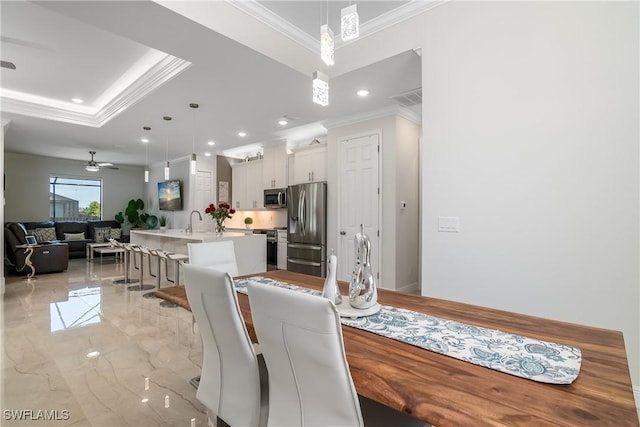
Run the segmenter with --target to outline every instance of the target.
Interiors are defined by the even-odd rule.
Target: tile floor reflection
[[[79,426],[207,426],[206,408],[195,398],[196,391],[189,383],[189,379],[199,375],[202,356],[200,338],[193,335],[191,314],[184,309],[160,307],[159,300],[142,298],[141,292],[127,291],[124,285],[113,284],[112,279],[123,276],[122,265],[106,258],[103,263],[95,262],[89,263],[84,259],[70,260],[68,272],[41,275],[31,284],[19,276],[8,276],[2,303],[2,414],[0,426],[60,425]],[[150,278],[144,283],[155,283]]]

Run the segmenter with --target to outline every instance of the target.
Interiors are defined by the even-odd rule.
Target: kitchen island
[[[237,266],[240,275],[260,273],[266,271],[266,236],[259,234],[248,234],[240,232],[225,232],[220,236],[213,232],[189,232],[179,229],[170,229],[168,230],[131,230],[130,239],[131,243],[147,247],[151,249],[161,249],[167,252],[182,254],[188,254],[187,243],[193,243],[232,240],[234,244]]]

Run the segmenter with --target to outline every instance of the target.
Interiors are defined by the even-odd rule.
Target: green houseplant
[[[142,199],[131,199],[128,204],[124,212],[118,212],[115,217],[115,220],[121,224],[123,224],[125,219],[130,224],[131,228],[140,228],[144,226],[149,216],[144,210],[144,203]]]
[[[253,224],[253,220],[251,216],[250,218],[249,216],[244,218],[244,223],[247,229],[250,229],[252,224]]]
[[[162,229],[166,228],[167,224],[167,219],[168,219],[166,215],[160,215],[158,219],[159,219],[159,225],[161,229]]]

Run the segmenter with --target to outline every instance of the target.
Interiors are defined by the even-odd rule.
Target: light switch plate
[[[459,217],[445,216],[439,216],[438,219],[438,232],[460,232],[460,221]]]

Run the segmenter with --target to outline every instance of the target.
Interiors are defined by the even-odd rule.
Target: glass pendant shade
[[[321,59],[328,65],[334,65],[334,35],[332,29],[327,25],[321,25]]]
[[[144,182],[147,183],[149,182],[149,170],[147,169],[145,169],[144,174]]]
[[[195,175],[197,171],[197,167],[196,154],[194,153],[192,153],[190,163],[190,173],[193,175]]]
[[[346,7],[341,10],[341,36],[343,41],[351,40],[359,37],[359,19],[357,11],[357,5],[356,4]]]
[[[165,180],[169,180],[170,178],[170,171],[169,162],[167,161],[165,165],[164,172],[164,178]]]
[[[313,77],[313,91],[312,98],[313,102],[324,106],[328,105],[329,101],[329,92],[328,77],[324,73],[320,72],[314,72]]]

